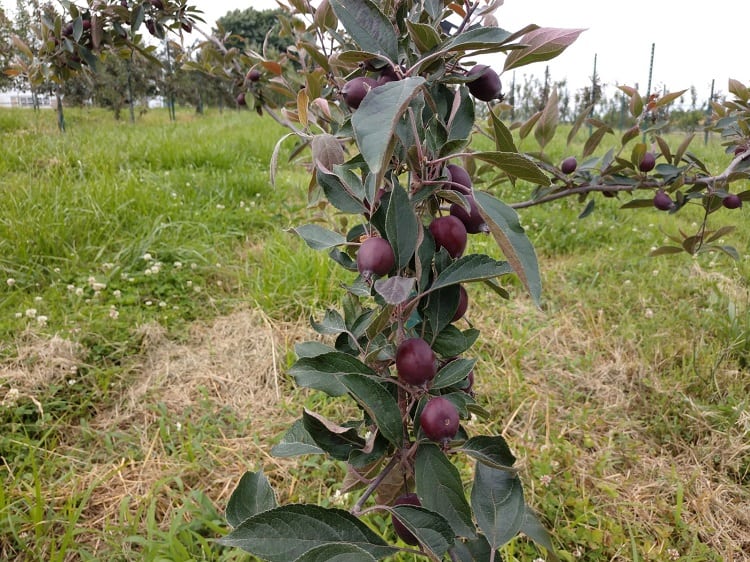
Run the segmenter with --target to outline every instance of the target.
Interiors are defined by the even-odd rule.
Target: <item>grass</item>
[[[241,472],[263,466],[283,500],[349,504],[351,497],[333,495],[345,474],[340,464],[312,457],[296,463],[268,456],[271,444],[304,406],[336,415],[343,406],[295,389],[284,376],[296,341],[311,337],[306,318],[340,299],[339,282],[349,279],[324,256],[309,249],[285,229],[316,219],[314,210],[305,208],[306,175],[299,166],[285,166],[275,188],[268,180],[268,160],[282,129],[246,111],[196,117],[186,111],[173,124],[159,111],[147,113],[134,128],[98,111],[69,111],[69,133],[59,136],[52,114],[0,111],[0,159],[4,196],[0,201],[0,507],[0,558],[11,560],[247,560],[242,553],[218,547],[212,540],[226,531],[221,512]],[[470,287],[470,320],[481,329],[476,389],[493,419],[478,422],[477,432],[503,432],[519,458],[527,498],[551,528],[563,560],[746,560],[750,553],[750,407],[748,290],[750,233],[745,210],[716,214],[716,225],[733,222],[739,229],[726,238],[743,254],[736,263],[721,255],[646,257],[650,249],[679,228],[690,229],[701,218],[684,213],[669,217],[654,210],[621,211],[618,202],[598,197],[596,212],[579,221],[580,203],[565,200],[519,213],[539,255],[544,285],[543,307],[533,307],[515,282],[509,285],[513,300],[501,303],[477,287]],[[523,537],[505,548],[504,560],[528,561],[539,555]],[[695,141],[694,150],[715,165],[724,161],[720,147]],[[486,239],[474,238],[473,250],[498,253]],[[554,144],[550,158],[561,161],[568,149]],[[371,525],[389,534],[387,520],[374,518]],[[523,186],[504,198],[521,199]]]

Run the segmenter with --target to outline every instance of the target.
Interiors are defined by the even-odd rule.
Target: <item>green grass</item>
[[[276,186],[269,185],[268,161],[282,128],[247,111],[197,117],[185,112],[172,124],[161,111],[147,113],[135,127],[99,111],[69,111],[69,133],[58,135],[53,114],[1,110],[0,293],[0,558],[12,560],[246,560],[246,556],[212,542],[227,529],[221,516],[229,493],[243,471],[263,465],[283,501],[354,502],[332,496],[344,474],[341,464],[311,457],[298,464],[270,458],[269,447],[304,405],[337,419],[347,406],[295,388],[283,377],[277,382],[282,397],[253,395],[254,378],[274,351],[279,372],[291,362],[293,342],[310,337],[305,322],[341,297],[340,283],[352,279],[321,253],[312,251],[286,229],[317,219],[317,210],[305,208],[308,177],[301,166],[284,164]],[[528,500],[553,529],[563,560],[670,560],[672,548],[686,561],[741,559],[750,531],[741,515],[750,505],[749,313],[750,233],[745,210],[712,215],[712,225],[737,224],[738,230],[726,237],[743,255],[738,263],[722,255],[646,257],[670,233],[692,228],[701,216],[682,212],[672,217],[654,210],[622,211],[617,200],[598,197],[595,213],[579,221],[582,204],[569,199],[519,212],[539,255],[544,285],[542,309],[533,307],[516,282],[508,281],[512,299],[508,304],[472,285],[469,319],[481,329],[476,389],[493,419],[476,422],[478,431],[504,432],[518,456]],[[504,560],[529,561],[539,554],[523,538],[505,548]],[[696,140],[693,149],[713,165],[724,162],[720,146]],[[215,324],[243,310],[261,311],[252,326]],[[247,353],[247,377],[228,368],[232,355]],[[271,344],[252,356],[253,332],[272,335]],[[474,236],[472,249],[500,255],[490,240]],[[523,199],[526,187],[497,189],[507,201]],[[549,149],[552,161],[560,161],[569,151],[557,143]],[[385,518],[372,518],[373,527],[390,534]],[[536,150],[529,138],[520,146]]]

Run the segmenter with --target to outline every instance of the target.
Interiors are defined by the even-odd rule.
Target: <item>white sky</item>
[[[597,53],[597,71],[610,96],[616,84],[638,85],[644,94],[647,85],[651,45],[655,42],[655,51],[652,90],[665,84],[669,92],[696,86],[699,96],[699,103],[708,97],[712,79],[716,80],[716,90],[726,93],[728,78],[734,78],[750,84],[750,44],[747,38],[750,19],[750,0],[631,0],[623,1],[603,0],[506,0],[495,14],[501,27],[509,31],[515,31],[530,23],[546,27],[588,28],[562,55],[548,62],[516,69],[516,79],[521,80],[524,73],[543,77],[545,64],[549,64],[552,80],[566,78],[572,92],[589,83],[593,68],[594,53]],[[194,4],[204,11],[206,21],[212,23],[231,9],[253,7],[259,10],[277,7],[274,0],[193,0]],[[502,55],[497,55],[495,67],[502,67]],[[509,83],[511,75],[502,78]]]

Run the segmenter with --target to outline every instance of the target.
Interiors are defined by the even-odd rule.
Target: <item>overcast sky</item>
[[[610,94],[617,84],[636,85],[644,94],[647,85],[651,45],[655,42],[655,51],[652,89],[666,85],[669,92],[696,86],[702,101],[709,96],[712,78],[716,81],[716,90],[726,93],[729,77],[750,83],[750,43],[747,38],[750,19],[750,0],[630,0],[619,2],[608,0],[507,0],[495,13],[501,27],[514,32],[529,23],[547,27],[583,28],[587,29],[567,51],[552,61],[517,69],[516,79],[521,80],[524,73],[543,77],[545,64],[549,64],[553,80],[567,78],[572,91],[590,82],[595,52],[597,56],[597,71]],[[259,10],[277,7],[273,0],[193,0],[194,4],[204,11],[207,21],[212,22],[231,9],[253,7]],[[492,61],[496,67],[502,67],[502,54]],[[510,81],[513,77],[507,75],[504,80]]]

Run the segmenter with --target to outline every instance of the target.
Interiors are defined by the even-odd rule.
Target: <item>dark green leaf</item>
[[[351,120],[358,146],[372,173],[381,176],[386,164],[390,159],[394,144],[394,133],[397,123],[413,98],[419,94],[420,88],[425,82],[424,78],[418,77],[411,77],[401,80],[387,83],[369,91],[353,116]]]
[[[311,549],[332,544],[352,544],[364,550],[377,559],[392,555],[399,550],[388,545],[364,523],[346,511],[338,509],[328,509],[314,505],[287,505],[264,512],[248,519],[226,536],[217,541],[221,544],[232,547],[237,547],[270,562],[287,562],[295,560]]]
[[[353,374],[344,376],[341,380],[355,399],[375,422],[381,434],[394,446],[399,447],[403,445],[403,425],[399,407],[392,395],[385,387],[374,379],[363,375]]]
[[[466,141],[471,134],[475,120],[475,106],[467,88],[463,87],[457,90],[454,100],[454,105],[458,102],[458,106],[453,113],[448,125],[449,129],[448,136],[448,141],[457,141],[459,140]]]
[[[316,332],[322,335],[337,335],[348,330],[343,318],[337,310],[333,309],[328,309],[325,314],[324,319],[320,322],[316,322],[312,317],[310,320],[311,325]]]
[[[499,436],[480,436],[472,437],[457,449],[461,451],[485,464],[494,468],[501,469],[507,469],[513,466],[516,460],[504,438]]]
[[[594,199],[590,199],[587,204],[583,211],[578,215],[578,219],[582,219],[586,217],[592,213],[595,207],[595,201]]]
[[[332,347],[317,341],[308,341],[306,342],[302,342],[296,343],[294,347],[295,353],[299,358],[306,357],[314,357],[326,353],[335,352],[335,349]]]
[[[440,273],[433,283],[430,289],[432,291],[448,286],[467,282],[484,280],[509,274],[513,271],[507,262],[496,260],[486,255],[480,254],[469,254],[459,258]]]
[[[457,541],[450,551],[454,556],[455,562],[490,562],[493,550],[484,535],[479,534],[475,539],[463,541]],[[497,552],[493,560],[496,562],[502,562],[502,558]]]
[[[525,519],[525,506],[520,479],[516,474],[508,471],[494,469],[482,463],[476,463],[474,482],[471,493],[471,504],[479,527],[485,535],[490,545],[495,549],[505,544],[518,534]]]
[[[302,555],[294,562],[376,562],[376,559],[366,551],[356,545],[344,543],[339,543],[335,544],[328,544],[313,548]]]
[[[546,186],[550,184],[550,180],[535,163],[525,156],[516,152],[478,152],[471,155],[473,157],[489,163],[499,168],[512,177],[519,178],[539,185]]]
[[[227,505],[226,516],[227,522],[233,527],[237,527],[245,520],[257,514],[278,507],[274,492],[262,471],[256,472],[246,472],[233,492]]]
[[[592,154],[600,143],[608,131],[606,128],[597,128],[586,141],[584,145],[584,149],[582,155],[584,158]]]
[[[517,153],[518,150],[514,143],[511,131],[508,128],[493,111],[490,111],[490,117],[493,127],[494,138],[497,151],[506,153],[510,152]]]
[[[302,419],[304,428],[316,444],[335,460],[347,461],[353,452],[364,448],[366,444],[354,428],[339,426],[312,411],[304,410]]]
[[[586,118],[590,113],[593,109],[594,105],[589,105],[579,114],[574,123],[571,129],[568,134],[566,144],[570,145],[583,123]]]
[[[441,43],[440,35],[437,32],[434,27],[426,24],[417,23],[407,20],[406,23],[410,38],[411,38],[420,53],[427,53]]]
[[[493,236],[526,289],[538,305],[541,295],[541,279],[536,255],[533,247],[520,224],[517,213],[511,208],[492,196],[482,192],[475,192],[475,199],[484,218],[488,225]]]
[[[463,52],[473,50],[481,50],[484,52],[493,52],[493,50],[501,50],[503,44],[507,39],[511,37],[511,33],[498,27],[477,27],[456,35],[448,39],[444,45],[440,48],[440,53],[455,52]]]
[[[439,333],[437,337],[432,340],[432,347],[435,352],[444,357],[454,357],[463,353],[471,347],[479,335],[479,331],[475,329],[468,329],[462,332],[453,325],[449,325]]]
[[[543,113],[539,111],[532,115],[529,119],[520,126],[519,131],[519,135],[520,139],[524,139],[531,131],[534,126]]]
[[[394,62],[398,60],[398,38],[390,21],[376,5],[368,0],[329,0],[329,4],[333,9],[336,16],[346,30],[362,50],[373,53],[382,54]]]
[[[425,549],[433,553],[440,560],[454,542],[454,534],[447,520],[441,515],[425,508],[409,505],[398,505],[388,508],[420,542]]]
[[[546,549],[548,557],[551,562],[560,562],[556,553],[549,533],[542,525],[535,513],[527,506],[524,512],[524,520],[519,532],[522,532],[536,543]]]
[[[439,513],[447,520],[453,531],[454,536],[473,538],[476,530],[472,519],[471,510],[464,491],[459,471],[436,445],[426,444],[418,447],[415,463],[415,470],[416,492],[422,505],[429,510]]]
[[[355,214],[360,214],[367,210],[362,201],[357,198],[343,183],[340,178],[333,174],[317,169],[316,178],[318,183],[323,190],[330,203],[336,208],[346,213]]]
[[[347,388],[338,380],[341,376],[349,374],[360,374],[375,375],[372,370],[356,358],[346,353],[334,352],[322,354],[314,357],[302,357],[289,369],[289,373],[300,386],[320,390],[332,396],[339,396],[347,393]]]
[[[451,323],[459,304],[460,294],[458,285],[453,285],[431,292],[428,297],[426,306],[422,312],[422,315],[429,324],[430,328],[433,333],[438,333]]]
[[[307,454],[323,454],[325,451],[319,447],[304,427],[303,419],[299,419],[289,428],[279,443],[271,448],[271,454],[276,457],[282,458],[291,457]]]
[[[453,385],[465,379],[476,363],[476,359],[457,359],[450,362],[438,371],[430,386],[430,390],[435,390],[445,388]]]
[[[653,199],[634,199],[627,202],[620,206],[621,209],[642,208],[653,207]]]
[[[421,228],[406,191],[399,184],[395,184],[391,192],[386,215],[386,236],[392,247],[396,258],[396,269],[401,269],[409,263],[416,249],[420,229]]]

